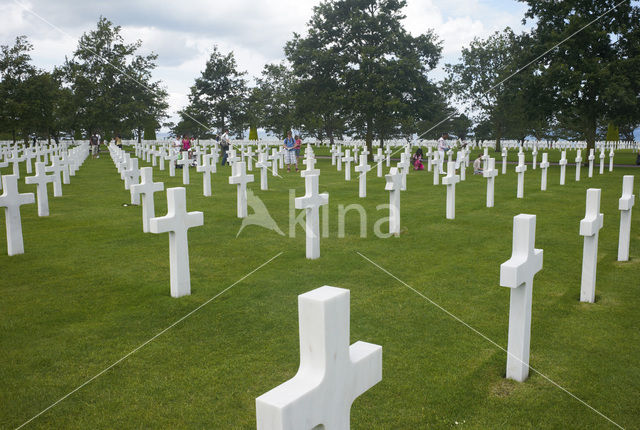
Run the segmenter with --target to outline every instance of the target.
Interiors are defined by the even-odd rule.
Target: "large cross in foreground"
[[[600,210],[601,189],[594,189],[592,188],[587,190],[585,218],[580,221],[580,235],[584,236],[582,273],[580,301],[593,303],[595,299],[595,293],[597,260],[599,231],[603,226],[603,215]]]
[[[511,288],[510,303],[506,377],[521,382],[527,379],[529,370],[529,361],[531,326],[532,289],[534,275],[542,269],[543,259],[543,250],[534,248],[535,244],[536,215],[521,214],[514,217],[512,253],[511,258],[500,266],[500,286]]]
[[[635,203],[635,195],[633,194],[634,182],[634,175],[625,175],[623,178],[623,186],[622,195],[619,201],[619,210],[621,211],[620,220],[619,239],[618,254],[617,261],[629,261],[629,253],[630,233],[632,208]]]
[[[345,430],[350,428],[350,411],[353,401],[382,379],[382,346],[359,341],[349,346],[349,290],[325,286],[298,296],[300,347],[300,368],[293,378],[256,399],[257,429],[262,430],[309,430],[317,428]]]

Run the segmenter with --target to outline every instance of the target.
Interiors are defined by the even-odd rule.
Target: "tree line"
[[[285,61],[267,65],[251,85],[246,72],[239,70],[233,52],[225,53],[214,47],[205,66],[190,88],[188,104],[178,112],[178,123],[163,123],[167,116],[167,89],[151,78],[158,56],[136,54],[142,42],[127,44],[120,34],[120,27],[101,17],[96,29],[82,35],[72,57],[49,73],[31,67],[29,53],[31,46],[25,37],[17,37],[15,45],[0,47],[0,129],[14,141],[35,134],[57,138],[66,133],[84,137],[96,132],[108,137],[118,132],[124,137],[153,138],[156,130],[164,124],[175,133],[209,139],[226,128],[240,138],[250,129],[250,138],[255,138],[259,127],[280,137],[292,128],[307,136],[329,141],[349,136],[366,140],[368,144],[415,134],[432,139],[445,131],[461,138],[494,139],[499,143],[501,139],[585,139],[590,146],[614,127],[623,139],[633,140],[633,132],[640,124],[640,10],[629,1],[621,3],[605,0],[561,2],[522,0],[528,7],[522,22],[531,22],[531,30],[517,33],[508,27],[485,38],[477,38],[464,48],[457,64],[445,64],[446,79],[435,81],[429,75],[442,59],[442,42],[433,29],[414,37],[403,27],[405,0],[337,0],[321,2],[314,10],[304,35],[295,33],[284,47]]]

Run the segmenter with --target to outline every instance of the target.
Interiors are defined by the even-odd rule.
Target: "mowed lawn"
[[[321,191],[329,193],[329,237],[322,240],[320,260],[306,261],[304,231],[299,225],[289,237],[290,189],[299,197],[304,193],[304,179],[281,170],[282,179],[269,175],[269,191],[260,191],[258,169],[251,187],[286,236],[250,224],[236,237],[243,221],[236,217],[236,187],[228,184],[229,166],[213,175],[213,197],[202,197],[202,176],[191,169],[191,185],[187,186],[188,211],[204,211],[204,226],[189,231],[192,295],[178,299],[170,298],[168,234],[143,234],[140,207],[124,205],[130,198],[109,156],[103,152],[100,159],[88,158],[59,199],[50,196],[51,217],[38,219],[35,205],[22,206],[25,255],[7,257],[5,234],[0,235],[0,428],[18,427],[95,376],[100,375],[24,426],[28,428],[85,429],[142,428],[255,428],[255,398],[294,376],[299,363],[297,295],[327,284],[351,290],[351,342],[366,341],[383,346],[383,380],[353,403],[350,425],[355,429],[475,428],[615,428],[611,422],[577,400],[573,395],[624,428],[640,428],[640,207],[635,207],[629,263],[616,263],[622,175],[636,173],[637,168],[620,168],[589,179],[583,167],[581,182],[574,182],[574,166],[567,167],[567,185],[559,186],[559,167],[549,168],[548,191],[540,192],[540,169],[525,172],[525,199],[517,199],[515,166],[496,178],[495,208],[485,208],[486,179],[468,172],[467,180],[457,185],[455,221],[445,219],[445,186],[432,186],[432,173],[411,171],[401,198],[401,236],[388,238],[375,237],[373,225],[389,214],[376,206],[389,202],[383,179],[370,172],[366,199],[359,199],[356,172],[349,183],[326,158],[319,161]],[[499,286],[499,266],[511,256],[513,217],[520,213],[537,214],[536,247],[544,250],[544,268],[534,277],[531,364],[534,369],[525,384],[504,380],[506,353],[441,309],[446,310],[506,349],[510,290]],[[601,232],[595,304],[579,303],[583,237],[578,235],[588,187],[602,188],[604,227]],[[339,238],[339,205],[360,204],[368,215],[363,238],[356,210],[346,215],[345,237]],[[182,186],[181,170],[173,177],[155,167],[154,178],[169,187]],[[166,215],[166,192],[156,193],[156,215]],[[171,325],[218,294],[216,298],[177,324]],[[365,256],[404,282],[378,269]],[[21,181],[20,191],[36,192]],[[438,308],[406,285],[438,304]]]

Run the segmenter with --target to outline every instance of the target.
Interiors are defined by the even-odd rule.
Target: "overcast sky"
[[[101,14],[121,27],[126,41],[143,40],[142,52],[156,52],[159,56],[154,78],[163,81],[169,93],[170,115],[175,120],[175,112],[187,103],[187,95],[194,79],[204,67],[214,44],[224,53],[233,51],[240,69],[248,72],[249,77],[258,76],[266,63],[281,61],[284,57],[283,46],[292,36],[292,32],[304,33],[314,7],[320,0],[188,0],[165,2],[154,0],[83,0],[0,0],[0,44],[12,44],[17,35],[26,35],[35,47],[32,56],[35,66],[48,70],[63,63],[65,56],[71,56],[82,33],[93,30]],[[433,28],[443,43],[443,58],[438,69],[433,74],[434,79],[442,78],[442,64],[457,62],[462,47],[467,45],[475,37],[485,37],[508,26],[517,31],[523,29],[522,20],[527,5],[511,0],[407,0],[405,27],[415,36]]]

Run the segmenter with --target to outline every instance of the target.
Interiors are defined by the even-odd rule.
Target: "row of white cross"
[[[62,197],[62,184],[70,184],[70,176],[74,176],[77,171],[89,154],[88,144],[84,144],[68,150],[60,150],[56,148],[50,152],[52,164],[48,167],[44,161],[35,161],[35,174],[25,178],[25,184],[37,185],[37,209],[39,217],[49,217],[49,206],[47,183],[53,183],[53,197]],[[13,163],[13,175],[1,175],[3,193],[0,197],[0,207],[5,207],[5,218],[8,256],[24,254],[24,245],[20,207],[27,204],[34,204],[36,200],[33,193],[19,193],[18,184],[20,177],[20,163],[25,162],[29,167],[28,157],[21,157],[14,148],[13,156],[8,160]],[[8,167],[8,163],[0,163],[0,168]],[[28,174],[31,169],[27,168]]]
[[[299,296],[300,368],[295,377],[256,399],[257,424],[259,429],[286,429],[315,428],[321,425],[327,428],[348,428],[351,405],[356,398],[382,379],[382,346],[359,341],[349,347],[349,291],[326,286]],[[506,377],[523,382],[529,374],[531,315],[533,277],[542,269],[543,251],[535,248],[536,216],[522,214],[514,217],[512,257],[500,266],[500,285],[511,289]],[[202,212],[186,212],[186,192],[184,188],[167,189],[168,212],[166,216],[154,217],[153,194],[164,189],[163,183],[153,183],[153,167],[138,168],[137,159],[129,157],[112,145],[110,151],[115,164],[121,169],[134,201],[141,201],[143,208],[143,231],[155,233],[169,232],[171,269],[171,295],[175,297],[190,293],[187,230],[204,224]],[[585,236],[581,293],[581,301],[594,302],[598,234],[603,224],[603,216],[600,212],[600,189],[588,189],[585,218],[580,222],[580,234]],[[319,173],[312,155],[307,155],[307,168],[304,172],[306,195],[296,199],[296,208],[307,210],[307,236],[319,237],[319,207],[328,203],[328,194],[319,194]],[[625,176],[619,208],[622,212],[619,255],[628,256],[628,241],[632,208],[634,204],[633,176]],[[394,168],[386,176],[386,187],[390,192],[391,207],[397,207],[397,221],[390,222],[390,229],[399,229],[399,196],[402,189],[405,159]],[[30,199],[17,192],[17,178],[13,175],[3,176],[5,192],[0,198],[0,207],[7,199],[12,209],[20,207],[20,201]],[[246,184],[253,181],[253,175],[247,175],[245,161],[235,161],[229,183],[238,185],[238,203],[243,193],[246,204]],[[443,184],[454,187],[459,180],[455,162],[449,160]],[[486,171],[495,172],[495,159],[488,158]],[[319,255],[319,248],[310,247],[307,241],[307,255]],[[44,172],[44,163],[36,163],[36,172]],[[78,152],[76,156],[87,158],[87,149]],[[366,154],[360,154],[360,165],[366,164]],[[246,205],[243,213],[239,203],[237,216],[246,215]],[[365,175],[370,168],[360,170],[361,177]],[[627,235],[625,252],[622,238]],[[212,164],[203,160],[203,166]],[[452,200],[455,211],[455,193]],[[497,173],[487,176],[493,179]]]

